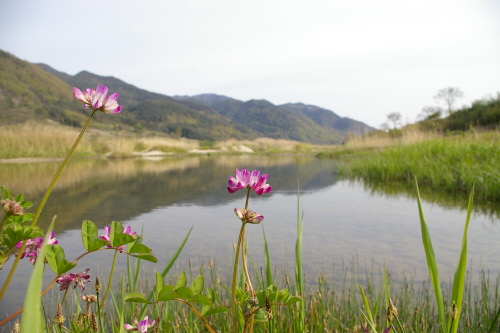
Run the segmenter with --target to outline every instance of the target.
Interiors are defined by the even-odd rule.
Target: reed
[[[340,175],[371,181],[383,182],[402,181],[410,184],[416,176],[421,186],[451,193],[463,193],[465,196],[475,183],[476,197],[479,201],[491,201],[495,202],[500,200],[500,171],[497,166],[500,162],[500,147],[498,143],[500,135],[496,132],[492,133],[471,134],[440,139],[435,139],[413,144],[390,147],[376,154],[370,154],[364,158],[354,159],[347,163],[343,163],[338,166],[337,170]]]
[[[263,138],[252,140],[230,140],[215,142],[209,147],[204,146],[204,141],[195,140],[184,138],[173,138],[166,136],[138,136],[132,133],[103,131],[95,128],[90,128],[87,134],[80,143],[74,156],[95,156],[124,157],[135,156],[140,153],[145,154],[164,153],[181,154],[196,150],[206,150],[205,148],[226,153],[257,153],[274,154],[283,153],[316,154],[327,149],[332,149],[333,146],[319,146],[301,142]],[[27,158],[53,158],[64,157],[78,135],[78,129],[54,123],[42,123],[28,122],[21,124],[10,124],[0,125],[0,131],[2,139],[2,145],[0,145],[0,159]]]

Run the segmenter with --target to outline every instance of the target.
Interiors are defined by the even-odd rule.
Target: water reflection
[[[416,280],[427,278],[427,270],[420,232],[418,213],[412,189],[407,190],[391,184],[369,184],[336,179],[334,175],[334,161],[308,157],[284,156],[275,157],[243,156],[194,156],[153,161],[131,159],[121,160],[75,160],[68,165],[48,202],[41,221],[42,227],[54,214],[58,215],[56,226],[57,237],[71,261],[83,252],[79,230],[84,219],[91,219],[101,228],[114,220],[120,221],[138,231],[142,230],[146,244],[152,248],[159,261],[153,268],[143,265],[144,271],[161,271],[190,228],[195,227],[178,263],[180,267],[186,269],[188,259],[194,258],[195,266],[215,258],[223,275],[231,264],[232,244],[236,239],[240,225],[232,210],[244,205],[244,193],[229,194],[226,189],[228,176],[237,168],[258,169],[270,175],[269,181],[274,191],[261,197],[252,194],[250,208],[264,215],[265,219],[262,224],[248,228],[249,254],[259,268],[263,263],[262,225],[264,226],[269,244],[272,264],[279,270],[285,266],[290,273],[294,271],[293,263],[297,212],[297,185],[300,181],[302,209],[305,213],[303,248],[304,271],[309,285],[314,286],[317,275],[324,269],[330,278],[335,279],[331,267],[338,266],[356,256],[361,268],[373,262],[375,275],[384,264],[398,277],[402,271],[413,274]],[[465,217],[463,205],[466,200],[437,195],[423,189],[422,194],[426,214],[442,279],[446,281],[457,262]],[[497,256],[500,252],[498,214],[490,207],[492,214],[484,216],[477,208],[469,226],[469,258],[475,263],[474,270],[480,263],[494,274],[499,272]],[[54,163],[0,164],[0,183],[5,184],[15,193],[23,193],[37,205],[58,166]],[[11,312],[21,305],[27,278],[32,269],[27,261],[22,261],[7,296],[0,304],[0,313]],[[106,276],[112,257],[112,251],[102,251],[97,255],[85,256],[79,264],[78,268],[92,267],[91,273]],[[118,260],[118,272],[127,263],[124,254]],[[9,268],[8,264],[0,276],[1,284]],[[53,275],[47,268],[45,286]]]
[[[57,214],[56,233],[80,228],[81,222],[86,219],[92,220],[101,228],[113,220],[124,221],[162,206],[189,204],[208,206],[221,205],[231,199],[225,190],[228,176],[234,173],[235,168],[257,169],[272,175],[273,192],[296,193],[298,180],[303,190],[313,190],[329,186],[334,182],[332,162],[319,160],[309,157],[271,157],[261,156],[256,158],[246,155],[240,156],[194,156],[187,158],[170,158],[157,161],[134,159],[110,160],[91,159],[74,161],[68,164],[50,197],[40,219],[40,226],[45,227],[53,216]],[[24,193],[26,198],[38,205],[60,162],[16,164],[0,164],[1,183],[6,185],[14,193]]]
[[[466,213],[468,206],[469,195],[462,192],[451,193],[434,189],[423,184],[419,184],[419,191],[422,199],[427,202],[436,204],[442,207],[453,209],[457,208]],[[404,197],[416,200],[416,192],[414,183],[392,182],[387,182],[383,183],[372,181],[364,181],[363,185],[366,190],[377,196],[396,197]],[[500,217],[500,206],[495,203],[481,201],[474,197],[473,206],[473,213],[488,217],[492,224],[497,224]],[[352,181],[352,183],[358,183],[358,181]]]

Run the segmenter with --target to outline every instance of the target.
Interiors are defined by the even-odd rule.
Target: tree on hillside
[[[397,127],[400,122],[402,117],[401,113],[397,112],[392,112],[387,115],[388,121],[391,121],[393,124],[394,125],[394,129],[397,129]]]
[[[429,106],[425,106],[422,110],[418,115],[418,119],[425,120],[430,120],[439,119],[443,113],[443,109],[440,107]]]
[[[437,95],[435,97],[434,95],[434,100],[438,103],[444,103],[447,107],[447,111],[449,116],[453,111],[453,106],[456,101],[457,100],[464,97],[463,93],[460,89],[452,87],[447,87],[449,88],[444,88],[438,91]]]

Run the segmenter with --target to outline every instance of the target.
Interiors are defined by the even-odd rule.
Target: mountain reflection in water
[[[220,268],[221,280],[228,280],[234,244],[241,226],[232,209],[244,207],[245,191],[229,194],[226,188],[229,175],[234,175],[236,168],[257,169],[270,175],[268,183],[274,187],[271,193],[258,196],[252,193],[249,208],[265,216],[263,224],[248,226],[249,254],[258,271],[263,265],[263,226],[268,240],[272,264],[279,273],[283,267],[293,276],[297,213],[297,188],[300,183],[300,206],[304,216],[303,261],[307,283],[313,287],[322,270],[334,281],[342,277],[342,265],[356,259],[361,270],[367,267],[376,275],[386,265],[395,279],[400,279],[402,271],[410,274],[419,282],[427,278],[427,267],[421,239],[417,205],[412,189],[406,192],[393,186],[379,186],[336,179],[334,173],[334,161],[301,156],[280,156],[274,157],[241,155],[237,156],[194,156],[153,161],[133,159],[113,160],[75,160],[69,163],[48,202],[40,221],[43,228],[57,213],[56,234],[70,261],[83,252],[79,230],[84,219],[92,220],[101,229],[116,219],[144,236],[144,244],[152,248],[159,261],[156,265],[143,263],[142,270],[151,278],[154,271],[161,271],[192,226],[193,230],[174,270],[189,269],[187,259],[193,259],[193,270],[213,259]],[[423,192],[424,208],[442,279],[447,282],[457,263],[465,218],[462,198],[452,198],[442,203],[433,197],[443,197]],[[488,215],[480,209],[473,214],[469,228],[469,258],[473,262],[468,268],[476,275],[481,266],[497,275],[500,270],[496,257],[500,250],[498,216],[490,206]],[[0,182],[10,188],[14,194],[25,193],[26,199],[34,202],[33,213],[59,163],[0,164]],[[21,306],[27,279],[33,268],[26,260],[22,260],[7,296],[0,304],[0,318]],[[85,257],[79,262],[75,272],[91,267],[90,274],[106,276],[112,259],[113,251],[102,251]],[[126,264],[125,255],[119,255],[117,272],[121,272]],[[47,267],[44,286],[55,276]],[[10,261],[0,275],[1,284],[10,268]],[[53,293],[57,299],[58,290]]]

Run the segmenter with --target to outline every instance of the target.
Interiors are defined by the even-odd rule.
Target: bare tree
[[[440,107],[429,106],[425,106],[419,114],[418,119],[424,120],[428,120],[439,119],[443,113],[443,109]]]
[[[464,94],[463,93],[460,89],[452,87],[447,87],[449,88],[444,88],[438,91],[437,95],[435,97],[434,95],[434,100],[438,103],[443,102],[447,107],[447,111],[449,116],[453,111],[453,106],[457,99],[463,98]]]
[[[388,121],[390,121],[393,123],[394,127],[394,129],[396,129],[398,124],[400,123],[402,116],[399,112],[392,112],[387,115]]]

